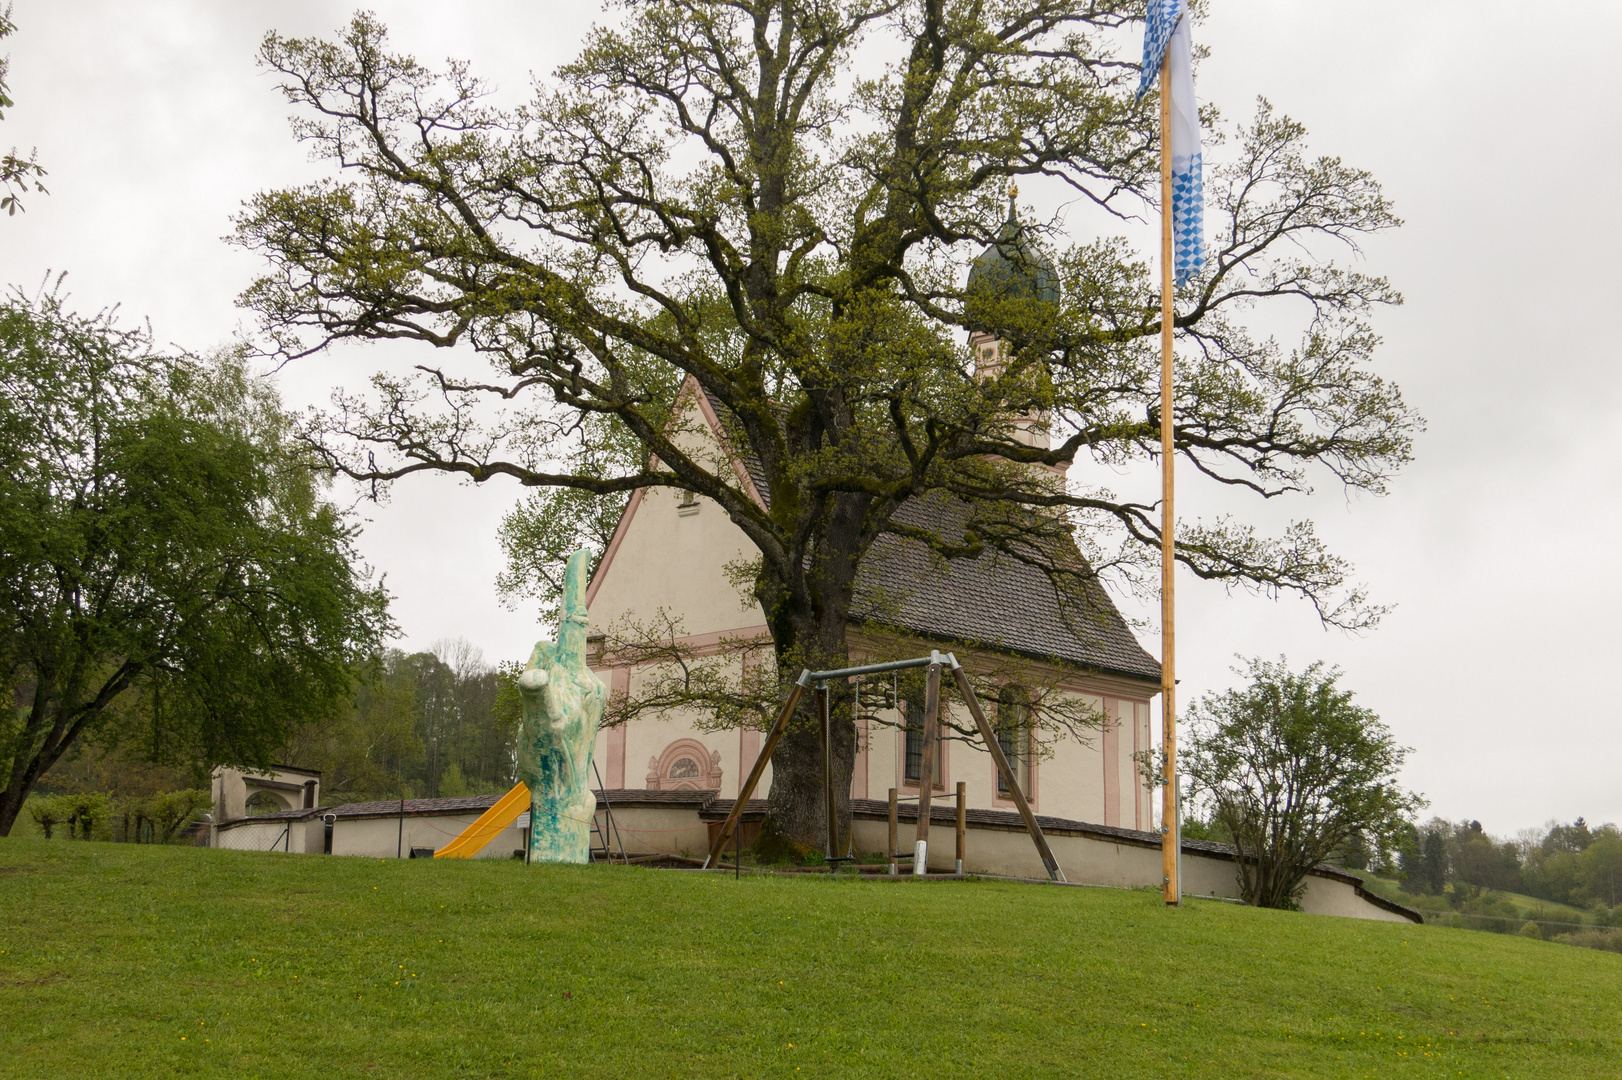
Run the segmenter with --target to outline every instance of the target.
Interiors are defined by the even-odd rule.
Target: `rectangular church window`
[[[1016,685],[1004,685],[999,694],[997,714],[997,740],[1023,794],[1029,799],[1031,793],[1030,774],[1030,709],[1026,690]],[[1008,797],[1010,793],[1006,779],[999,770],[997,777],[997,789],[1000,796]]]
[[[904,701],[905,726],[904,731],[904,759],[903,774],[906,782],[916,785],[920,782],[923,756],[923,729],[924,721],[922,705]],[[937,731],[932,771],[932,788],[944,788],[945,779],[943,775],[941,748],[942,742]]]

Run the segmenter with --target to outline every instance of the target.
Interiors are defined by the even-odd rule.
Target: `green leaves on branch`
[[[1340,671],[1316,662],[1295,673],[1282,658],[1277,662],[1249,659],[1240,673],[1249,680],[1246,686],[1202,698],[1193,709],[1181,767],[1191,783],[1189,801],[1238,847],[1241,893],[1248,903],[1266,907],[1295,907],[1311,869],[1342,850],[1389,851],[1411,827],[1407,822],[1425,801],[1400,787],[1396,776],[1409,750],[1397,745],[1382,721],[1339,686]]]
[[[1158,161],[1153,106],[1132,96],[1136,58],[1116,51],[1141,5],[1050,0],[997,3],[660,0],[591,35],[578,59],[541,83],[529,105],[501,111],[463,63],[436,72],[389,50],[383,25],[363,14],[336,40],[266,38],[260,55],[296,112],[295,134],[337,170],[328,182],[255,196],[237,222],[236,241],[271,264],[244,296],[282,355],[302,355],[348,337],[471,347],[490,362],[487,381],[431,368],[380,377],[373,395],[342,398],[303,434],[329,467],[375,485],[426,469],[482,480],[505,474],[542,490],[507,526],[516,560],[503,588],[548,590],[569,542],[600,542],[613,505],[639,486],[673,486],[713,499],[760,552],[754,593],[769,610],[778,649],[826,648],[848,608],[849,568],[884,534],[905,535],[956,559],[1020,547],[1007,531],[977,546],[900,525],[902,507],[932,493],[1063,516],[1090,557],[1129,571],[1159,548],[1156,507],[1121,499],[1096,482],[1110,470],[1153,465],[1159,447],[1157,287],[1146,254],[1108,231],[1152,200]],[[1369,173],[1307,151],[1305,130],[1263,101],[1213,168],[1214,258],[1180,301],[1176,447],[1190,467],[1220,484],[1267,497],[1310,490],[1315,477],[1379,494],[1407,459],[1422,421],[1371,369],[1370,310],[1401,301],[1387,281],[1331,262],[1399,220]],[[1195,530],[1183,558],[1201,574],[1309,597],[1329,624],[1363,628],[1379,618],[1340,562],[1298,531],[1268,540],[1222,522]],[[1099,220],[1070,228],[1104,238],[1067,246],[1058,222],[1024,221],[1024,242],[1052,247],[1059,300],[968,293],[968,261],[1005,236],[1010,178],[1057,179]],[[727,463],[695,459],[670,422],[673,393],[690,378],[705,390],[735,449],[757,462],[769,508],[758,505]],[[1283,349],[1247,326],[1256,304],[1299,321],[1301,343]],[[964,342],[971,327],[1003,340],[995,370]],[[616,446],[613,461],[583,450],[582,432]],[[1033,484],[1033,465],[1070,477]]]
[[[58,290],[0,300],[0,668],[21,706],[0,747],[0,834],[7,832],[32,784],[81,739],[134,746],[147,760],[205,768],[216,763],[265,766],[291,726],[328,717],[351,695],[353,667],[377,652],[389,628],[384,591],[358,567],[350,523],[321,497],[306,459],[291,447],[287,422],[269,385],[249,374],[241,356],[227,353],[207,360],[156,353],[147,331],[122,328],[110,312],[86,317],[68,309]]]
[[[25,159],[13,149],[0,155],[0,207],[10,216],[22,209],[21,196],[31,185],[37,193],[48,193],[41,179],[47,172],[37,161],[37,154],[32,151]],[[9,57],[0,56],[0,119],[4,118],[4,109],[13,106],[7,83]],[[11,20],[11,5],[7,4],[0,12],[0,40],[16,32],[16,26]]]

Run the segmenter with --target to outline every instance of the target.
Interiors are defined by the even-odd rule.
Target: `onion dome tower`
[[[1057,274],[1052,263],[1042,252],[1018,217],[1016,203],[1019,188],[1010,183],[1008,215],[995,240],[974,259],[968,276],[966,295],[969,299],[994,302],[1027,301],[1057,306],[1061,298]],[[971,322],[968,343],[974,354],[977,375],[982,378],[993,378],[1004,364],[1006,345],[991,331]],[[1028,445],[1045,448],[1049,445],[1046,418],[1041,415],[1021,415],[1015,422],[1015,439]]]

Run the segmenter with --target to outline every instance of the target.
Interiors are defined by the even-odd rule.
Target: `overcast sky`
[[[1429,421],[1414,462],[1383,500],[1324,491],[1268,515],[1310,516],[1394,614],[1361,638],[1322,631],[1304,603],[1235,596],[1186,580],[1180,585],[1179,658],[1183,700],[1230,685],[1234,653],[1328,660],[1346,669],[1346,684],[1414,749],[1405,777],[1446,818],[1474,817],[1500,835],[1553,818],[1622,821],[1622,724],[1614,688],[1622,582],[1618,561],[1622,383],[1613,325],[1619,281],[1622,77],[1611,53],[1622,34],[1622,5],[1594,0],[1541,8],[1492,0],[1214,0],[1196,39],[1211,48],[1197,91],[1232,118],[1248,117],[1259,94],[1309,127],[1313,148],[1375,172],[1408,224],[1368,245],[1362,267],[1391,276],[1408,303],[1379,317],[1380,367]],[[352,8],[328,2],[15,0],[10,84],[17,104],[0,124],[0,148],[37,146],[52,191],[0,225],[0,281],[33,289],[48,271],[64,270],[79,308],[120,304],[130,318],[150,318],[159,338],[201,351],[253,326],[233,300],[258,269],[255,259],[222,243],[231,215],[250,193],[323,175],[288,137],[285,104],[254,60],[263,33],[332,34]],[[390,504],[369,508],[362,550],[388,580],[408,648],[463,635],[495,659],[522,659],[538,631],[533,612],[502,609],[492,583],[500,562],[493,532],[515,489],[422,479],[399,485]],[[384,0],[370,5],[391,28],[395,46],[431,63],[465,57],[511,102],[524,97],[529,80],[568,58],[595,13],[590,4]],[[301,362],[279,378],[291,404],[320,403],[333,385],[359,385],[373,369],[409,362],[410,347],[378,347]],[[1190,478],[1180,489],[1180,510],[1255,510],[1198,490]]]

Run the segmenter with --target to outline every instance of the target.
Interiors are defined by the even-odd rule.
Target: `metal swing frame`
[[[1067,882],[971,686],[965,671],[954,655],[933,650],[927,657],[824,671],[802,670],[772,727],[739,794],[711,844],[703,868],[718,867],[720,855],[737,828],[739,817],[755,790],[807,687],[815,689],[820,727],[828,850],[831,868],[843,859],[832,856],[838,837],[833,778],[829,684],[838,679],[922,667],[927,668],[919,804],[913,863],[914,876],[927,874],[927,847],[933,786],[934,746],[937,740],[942,670],[948,669],[1013,800],[1052,882]]]

